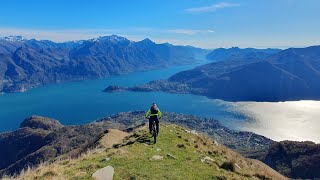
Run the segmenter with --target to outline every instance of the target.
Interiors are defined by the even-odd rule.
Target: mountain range
[[[22,92],[29,88],[44,84],[53,83],[64,81],[101,78],[135,71],[139,71],[163,68],[174,65],[179,65],[192,63],[201,58],[206,58],[207,50],[202,49],[189,46],[175,46],[168,43],[158,44],[148,39],[136,42],[114,35],[85,40],[59,43],[47,40],[26,39],[20,36],[13,36],[0,38],[0,92]]]
[[[169,78],[164,80],[156,80],[146,84],[135,87],[124,87],[110,86],[104,90],[110,92],[125,90],[138,91],[162,91],[174,93],[188,93],[206,96],[210,98],[221,99],[231,101],[278,101],[291,100],[314,99],[320,99],[320,46],[312,46],[304,48],[291,48],[274,53],[263,59],[232,59],[215,62],[200,66],[193,69],[177,73]]]
[[[256,59],[262,60],[270,55],[278,52],[282,50],[281,49],[271,48],[265,49],[245,48],[233,47],[231,48],[218,48],[211,51],[206,57],[207,59],[215,61],[235,60],[240,60],[253,61],[258,60]]]

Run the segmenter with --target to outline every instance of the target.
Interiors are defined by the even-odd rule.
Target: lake
[[[150,106],[152,102],[156,102],[162,111],[166,111],[190,114],[217,119],[223,124],[232,129],[251,131],[266,136],[275,140],[308,140],[320,142],[320,138],[318,134],[320,131],[320,124],[318,120],[320,116],[320,101],[299,101],[272,103],[256,102],[228,102],[220,100],[214,100],[201,96],[182,94],[173,94],[158,92],[134,92],[106,93],[101,91],[108,86],[113,85],[134,86],[158,79],[165,79],[178,72],[190,69],[200,64],[208,63],[203,61],[197,64],[171,67],[166,69],[141,72],[136,72],[102,79],[81,81],[47,85],[29,90],[23,93],[0,94],[0,132],[12,130],[18,128],[23,119],[32,115],[38,115],[57,119],[63,124],[67,125],[84,124],[115,113],[128,111],[141,110],[147,110]]]

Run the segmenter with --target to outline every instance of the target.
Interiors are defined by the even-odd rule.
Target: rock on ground
[[[149,159],[152,160],[162,160],[163,158],[164,157],[159,155],[155,155],[151,158]]]
[[[201,162],[205,163],[204,162],[209,164],[212,163],[213,163],[213,159],[207,156],[203,158],[202,157]]]
[[[167,157],[171,159],[175,159],[175,155],[174,157],[173,155],[168,153],[167,156]]]
[[[107,166],[103,168],[98,170],[94,173],[93,173],[92,177],[96,180],[112,180],[113,178],[114,172],[114,168],[111,166]]]
[[[112,158],[108,157],[101,160],[103,162],[107,162]]]

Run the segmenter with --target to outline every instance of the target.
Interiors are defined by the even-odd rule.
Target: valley
[[[207,52],[206,50],[189,46],[175,46],[168,43],[158,44],[149,39],[145,39],[141,41],[135,42],[119,36],[111,35],[87,40],[71,41],[60,43],[47,40],[26,39],[20,36],[13,36],[0,39],[0,92],[23,92],[30,88],[42,85],[76,80],[97,79],[138,71],[143,71],[157,69],[163,69],[175,65],[191,64],[196,62],[200,58],[204,58]]]

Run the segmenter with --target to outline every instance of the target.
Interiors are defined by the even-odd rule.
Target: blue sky
[[[46,39],[57,41],[87,39],[105,35],[116,34],[137,41],[145,38],[149,38],[157,42],[169,42],[174,44],[189,45],[207,48],[226,47],[238,46],[263,48],[268,47],[299,47],[320,44],[320,0],[223,0],[219,1],[215,0],[117,0],[111,1],[101,0],[0,0],[0,36],[17,35],[22,35],[27,38]]]

